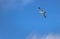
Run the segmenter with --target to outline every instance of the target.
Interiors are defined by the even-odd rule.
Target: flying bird
[[[38,6],[39,13],[45,18],[46,18],[46,12],[39,7]]]

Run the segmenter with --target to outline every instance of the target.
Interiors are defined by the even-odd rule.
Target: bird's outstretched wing
[[[45,13],[41,13],[44,18],[46,18],[46,14]]]

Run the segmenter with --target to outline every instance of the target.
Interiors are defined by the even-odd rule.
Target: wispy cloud
[[[0,7],[3,8],[11,8],[14,7],[12,8],[20,7],[20,6],[29,4],[33,2],[33,0],[0,0]]]
[[[60,35],[56,34],[52,34],[42,35],[43,36],[35,34],[31,34],[29,35],[28,35],[26,39],[60,39]]]
[[[22,1],[24,5],[35,2],[32,0],[22,0]]]

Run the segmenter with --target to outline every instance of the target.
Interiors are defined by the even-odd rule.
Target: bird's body
[[[41,15],[44,16],[45,19],[46,17],[45,13],[47,13],[39,7],[38,10],[39,8],[39,13],[43,14]]]

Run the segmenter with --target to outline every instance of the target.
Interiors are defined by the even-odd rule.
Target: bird
[[[38,8],[39,12],[45,19],[46,17],[46,11],[42,10],[39,6]]]

